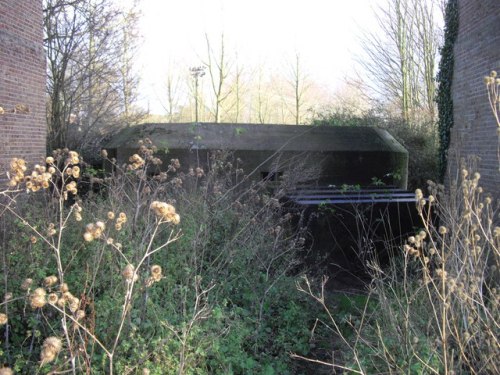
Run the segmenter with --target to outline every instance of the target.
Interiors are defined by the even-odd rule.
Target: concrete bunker
[[[370,127],[285,126],[281,125],[195,123],[157,123],[140,125],[127,128],[118,133],[106,146],[110,157],[115,157],[118,163],[124,163],[137,149],[139,139],[150,138],[164,155],[165,161],[175,158],[179,159],[183,167],[207,167],[209,154],[213,150],[226,150],[234,152],[234,156],[242,160],[245,173],[251,173],[250,180],[279,178],[289,165],[300,159],[310,165],[321,166],[318,180],[310,184],[329,186],[355,185],[368,186],[375,181],[399,188],[405,189],[407,184],[408,152],[386,130]]]

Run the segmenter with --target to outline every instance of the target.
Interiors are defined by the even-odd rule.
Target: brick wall
[[[498,0],[459,0],[459,29],[454,51],[455,57],[454,77],[452,87],[454,107],[454,126],[451,131],[451,143],[449,151],[449,162],[450,178],[454,179],[457,173],[457,163],[458,157],[467,157],[471,155],[476,155],[480,157],[478,169],[481,175],[481,185],[487,191],[499,197],[500,176],[497,150],[499,139],[497,135],[497,126],[488,103],[486,87],[482,79],[492,70],[496,70],[500,74],[500,5]]]
[[[0,116],[0,171],[4,172],[9,160],[13,157],[24,157],[31,163],[40,161],[46,152],[45,81],[46,83],[45,58],[43,47],[43,25],[42,0],[2,0],[0,8],[0,105],[6,112]],[[28,105],[29,113],[8,113],[19,104]]]

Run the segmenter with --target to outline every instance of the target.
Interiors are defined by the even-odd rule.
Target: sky
[[[345,77],[353,74],[356,56],[360,53],[359,39],[363,31],[374,27],[375,23],[373,9],[381,0],[140,0],[141,17],[140,28],[142,39],[138,57],[138,68],[141,73],[141,100],[146,101],[152,113],[162,113],[162,108],[158,101],[169,66],[185,67],[186,72],[191,66],[200,66],[206,49],[205,33],[216,43],[224,33],[226,51],[236,57],[242,66],[251,67],[261,64],[271,71],[278,71],[291,63],[295,55],[299,54],[304,70],[310,78],[332,91],[341,85]]]

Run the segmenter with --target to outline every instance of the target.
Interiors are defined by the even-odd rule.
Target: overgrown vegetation
[[[366,297],[360,304],[353,300],[346,315],[345,310],[329,306],[323,283],[319,293],[314,286],[306,277],[299,285],[299,289],[312,297],[329,315],[327,325],[338,342],[339,349],[330,360],[321,359],[320,363],[352,373],[365,374],[397,373],[426,374],[496,374],[500,371],[499,352],[499,305],[500,227],[492,225],[497,213],[494,201],[479,186],[480,176],[477,172],[472,174],[464,166],[461,180],[446,194],[443,186],[429,182],[429,195],[425,198],[420,190],[415,191],[422,228],[417,234],[408,238],[402,248],[398,246],[400,255],[393,258],[389,267],[382,267],[376,258],[367,264],[372,280]],[[436,225],[435,214],[441,222]]]
[[[420,189],[416,189],[416,203],[422,226],[415,235],[408,237],[402,245],[394,244],[391,237],[386,245],[396,253],[388,267],[384,267],[375,257],[366,264],[372,280],[365,299],[360,305],[352,298],[348,316],[338,305],[333,308],[329,303],[322,281],[319,292],[307,277],[298,285],[299,289],[316,301],[330,317],[326,323],[336,341],[338,349],[331,358],[310,359],[297,354],[293,357],[358,374],[400,373],[417,374],[496,374],[500,372],[499,326],[500,320],[499,302],[500,230],[498,223],[498,201],[480,187],[481,175],[471,171],[477,162],[473,160],[462,160],[460,179],[448,187],[428,181],[429,196],[425,196]],[[497,75],[494,71],[484,78],[493,115],[499,127],[498,86]]]
[[[407,149],[409,154],[408,169],[408,188],[413,190],[424,185],[428,179],[437,180],[438,176],[438,145],[437,132],[435,124],[423,122],[411,125],[407,123],[400,118],[392,116],[386,111],[353,112],[345,108],[333,108],[331,110],[316,114],[312,124],[323,126],[374,126],[386,129]]]
[[[300,272],[298,256],[304,249],[304,234],[290,227],[291,215],[283,213],[279,200],[281,189],[272,196],[264,184],[241,187],[243,175],[238,163],[223,153],[216,153],[211,157],[209,170],[191,169],[182,174],[179,160],[171,160],[166,172],[159,169],[161,162],[151,141],[146,139],[124,167],[114,164],[113,175],[104,178],[86,177],[78,153],[67,150],[58,150],[30,174],[24,162],[18,158],[11,163],[10,188],[2,193],[2,256],[5,299],[2,305],[2,339],[1,361],[17,373],[49,372],[143,374],[263,373],[268,374],[296,373],[289,352],[309,353],[308,322],[317,315],[309,300],[295,291],[295,282]],[[298,169],[283,178],[285,183],[296,183]],[[86,196],[79,196],[86,182],[93,184]]]

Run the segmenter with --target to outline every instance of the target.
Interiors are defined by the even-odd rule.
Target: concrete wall
[[[22,157],[31,163],[40,161],[46,151],[46,135],[45,98],[46,66],[43,45],[43,25],[42,0],[2,0],[0,8],[0,105],[6,112],[0,115],[0,171],[4,171],[10,159],[14,157]],[[30,113],[10,113],[19,103],[28,106]]]
[[[323,185],[369,185],[374,178],[387,184],[405,188],[407,183],[408,153],[389,133],[384,130],[368,127],[327,127],[239,124],[146,124],[125,129],[112,139],[106,147],[112,157],[116,157],[120,164],[127,162],[129,157],[137,150],[137,140],[145,138],[150,138],[160,151],[169,150],[162,158],[166,166],[171,158],[178,158],[184,170],[200,165],[207,169],[208,153],[212,150],[234,151],[234,159],[241,158],[244,174],[251,174],[251,179],[257,181],[269,173],[285,173],[292,171],[301,183],[317,183]],[[316,170],[316,179],[309,179],[312,169]]]
[[[486,88],[482,78],[495,69],[500,75],[500,4],[498,0],[459,0],[459,30],[454,49],[455,57],[454,77],[452,86],[454,107],[454,126],[451,131],[451,143],[449,151],[449,166],[450,174],[449,178],[454,179],[458,171],[457,160],[461,157],[476,155],[481,158],[478,170],[481,175],[481,185],[489,192],[498,196],[500,183],[499,162],[497,152],[498,143],[497,126],[488,103]]]

